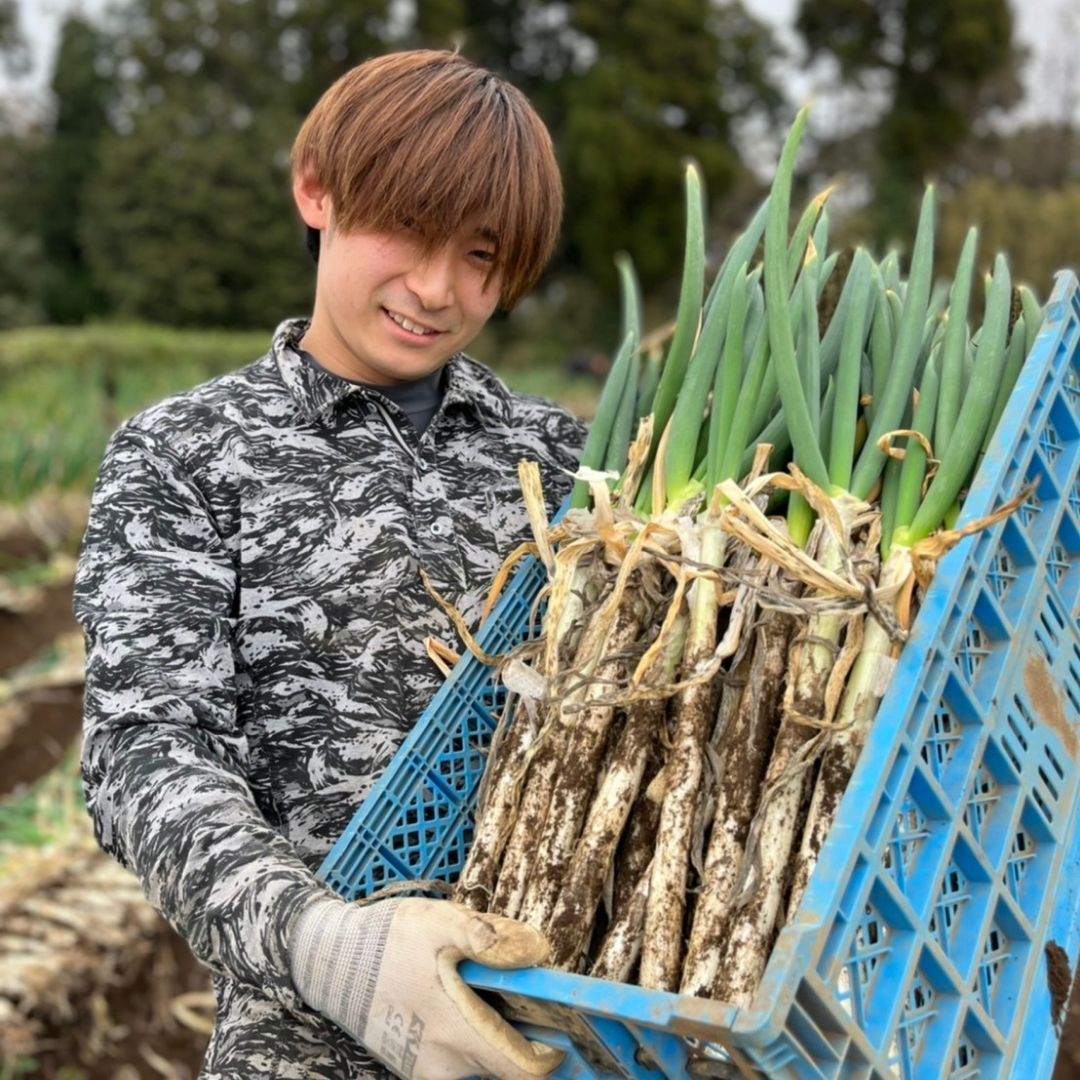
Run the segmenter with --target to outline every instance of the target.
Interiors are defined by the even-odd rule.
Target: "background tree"
[[[980,132],[963,146],[950,165],[947,175],[950,186],[959,189],[981,177],[992,177],[998,182],[1038,189],[1060,188],[1080,181],[1080,69],[1075,60],[1076,43],[1080,38],[1080,8],[1066,0],[1057,0],[1060,5],[1053,18],[1051,41],[1029,74],[1029,83],[1034,89],[1034,100],[1025,102],[1020,115],[1003,124]]]
[[[300,228],[289,198],[288,125],[278,113],[233,113],[230,117],[206,118],[204,129],[193,138],[190,114],[161,106],[142,115],[129,136],[111,135],[104,144],[100,169],[89,186],[83,236],[96,277],[105,287],[116,314],[178,326],[267,327],[268,322],[309,310],[313,279]]]
[[[938,245],[943,266],[955,266],[968,227],[976,223],[979,228],[980,263],[988,268],[996,251],[1007,252],[1014,281],[1028,284],[1044,302],[1051,295],[1054,271],[1064,268],[1080,271],[1080,233],[1076,228],[1080,207],[1080,182],[1076,181],[1058,186],[1031,187],[983,175],[942,201]]]
[[[0,0],[0,63],[9,75],[25,74],[29,67],[30,59],[26,41],[21,29],[18,14],[17,0]]]
[[[100,166],[87,190],[88,212],[82,231],[88,257],[113,309],[124,315],[179,325],[266,326],[267,320],[307,310],[313,277],[289,191],[288,152],[302,115],[331,81],[364,56],[380,50],[389,7],[384,2],[337,4],[322,0],[286,5],[270,0],[135,0],[114,10],[108,27],[119,90],[112,128],[102,143]]]
[[[106,295],[94,282],[86,260],[80,235],[86,183],[98,170],[100,141],[108,126],[108,114],[114,80],[102,71],[103,37],[90,23],[74,15],[63,22],[51,85],[56,110],[50,137],[42,147],[37,194],[40,246],[48,268],[43,280],[41,303],[48,320],[60,323],[78,323],[107,309]]]
[[[744,64],[741,57],[768,52],[771,35],[736,3],[717,6],[705,0],[587,0],[574,6],[574,26],[593,43],[596,58],[581,72],[571,71],[564,81],[565,109],[555,129],[568,193],[566,258],[595,280],[611,281],[612,256],[619,246],[632,253],[646,288],[676,277],[683,244],[682,162],[692,156],[702,164],[708,199],[716,204],[728,193],[743,170],[733,138],[733,118],[759,103],[778,102],[779,92],[766,76],[764,63]],[[741,38],[746,53],[733,43]]]
[[[0,329],[44,321],[41,296],[44,265],[34,212],[33,194],[39,189],[37,171],[41,132],[21,125],[9,103],[0,101]],[[29,54],[20,27],[16,0],[0,0],[0,66],[10,76],[22,74],[28,70]]]
[[[8,118],[0,111],[0,329],[45,322],[45,314],[41,301],[45,266],[33,208],[32,195],[38,188],[37,170],[40,156],[41,136],[37,131],[18,132],[12,129]]]
[[[552,129],[566,181],[569,212],[550,278],[586,275],[614,296],[612,256],[620,247],[632,251],[648,287],[676,276],[682,245],[681,162],[690,155],[703,163],[711,199],[719,202],[742,170],[732,137],[733,119],[781,100],[766,71],[774,51],[770,34],[738,4],[703,0],[591,0],[573,5],[515,0],[435,0],[409,9],[381,0],[342,5],[331,0],[131,0],[114,11],[108,31],[118,87],[117,102],[87,199],[91,209],[81,233],[93,270],[114,309],[127,315],[183,323],[264,324],[267,311],[300,310],[308,302],[311,278],[289,194],[286,162],[289,145],[304,114],[334,78],[367,56],[408,45],[461,46],[468,57],[505,75],[528,94]]]
[[[1013,16],[1006,0],[801,0],[796,23],[812,58],[826,56],[834,59],[841,85],[864,93],[881,107],[868,109],[864,125],[844,133],[848,142],[869,144],[873,202],[870,215],[873,238],[881,246],[913,219],[913,204],[925,182],[940,172],[978,124],[991,111],[1014,103],[1019,97],[1018,67],[1022,55],[1013,42]]]

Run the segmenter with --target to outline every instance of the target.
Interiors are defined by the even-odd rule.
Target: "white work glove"
[[[308,1005],[344,1029],[396,1074],[409,1080],[451,1080],[479,1076],[511,1080],[535,1080],[551,1073],[562,1061],[562,1052],[526,1039],[468,987],[456,970],[459,962],[469,958],[500,969],[539,965],[550,951],[544,936],[526,924],[494,915],[478,913],[450,901],[407,898],[383,900],[363,907],[333,898],[318,898],[299,914],[288,943],[289,966],[296,988]]]

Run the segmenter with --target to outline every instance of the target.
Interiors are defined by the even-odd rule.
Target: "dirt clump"
[[[40,494],[17,506],[0,504],[0,569],[10,569],[13,565],[45,561],[57,552],[74,553],[85,528],[89,510],[89,498],[81,492],[52,493]]]
[[[1072,975],[1067,953],[1057,942],[1052,940],[1044,947],[1047,960],[1047,974],[1048,984],[1051,995],[1051,1016],[1054,1026],[1060,1037],[1066,1009],[1072,985]]]

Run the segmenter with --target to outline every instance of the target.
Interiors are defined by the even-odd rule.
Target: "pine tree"
[[[113,86],[111,78],[101,70],[102,35],[90,24],[78,16],[70,16],[63,24],[51,84],[55,102],[55,117],[50,135],[40,154],[39,231],[41,249],[47,263],[41,303],[49,322],[78,323],[105,310],[106,296],[93,282],[80,235],[86,182],[97,171],[100,140],[108,127],[108,112]]]

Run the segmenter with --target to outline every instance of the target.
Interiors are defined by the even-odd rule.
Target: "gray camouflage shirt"
[[[502,558],[529,533],[515,471],[520,458],[539,462],[551,512],[565,496],[583,441],[583,425],[551,402],[510,392],[491,371],[461,354],[449,360],[443,404],[421,438],[383,396],[303,362],[297,349],[307,324],[295,319],[279,326],[270,352],[252,365],[154,406],[123,425],[111,440],[98,479],[76,579],[75,609],[88,641],[83,770],[89,805],[100,845],[139,875],[145,892],[215,975],[217,1022],[202,1077],[356,1078],[387,1075],[344,1033],[303,1005],[287,972],[286,939],[291,920],[318,887],[312,875],[442,680],[425,653],[426,636],[453,643],[452,625],[422,588],[419,566],[475,627],[486,590]]]

